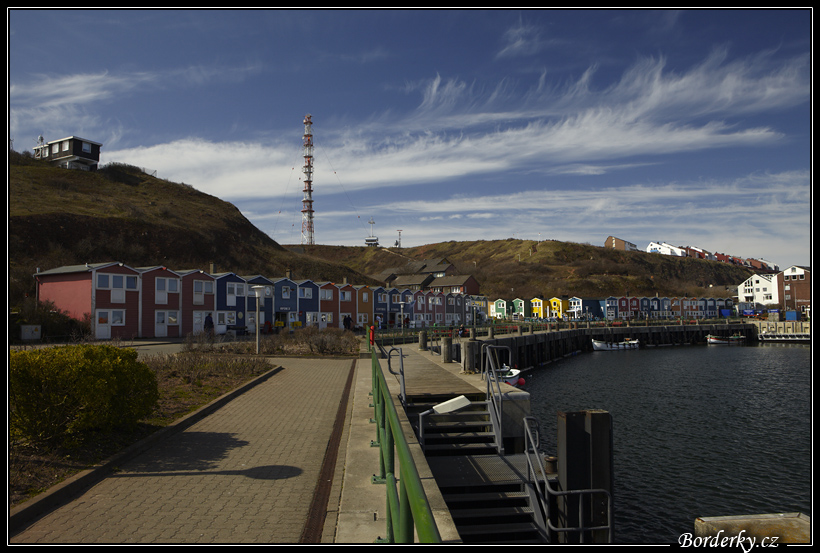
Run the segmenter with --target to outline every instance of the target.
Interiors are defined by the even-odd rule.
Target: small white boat
[[[592,343],[594,351],[614,351],[638,349],[639,347],[639,340],[627,338],[621,342],[609,342],[592,339]]]
[[[711,345],[742,345],[746,338],[742,335],[722,336],[716,336],[711,334],[707,336],[707,343]]]
[[[495,371],[495,375],[499,381],[504,382],[513,386],[523,384],[523,380],[520,376],[520,370],[511,368],[505,364],[500,370]],[[493,380],[493,374],[491,370],[490,377]]]

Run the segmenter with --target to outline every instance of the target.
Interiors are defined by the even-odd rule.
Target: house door
[[[202,311],[194,311],[192,314],[192,333],[195,335],[203,331],[204,329],[204,315]]]
[[[97,310],[95,320],[95,339],[111,339],[111,323],[110,316],[111,314],[109,310]]]
[[[157,311],[155,314],[155,328],[154,337],[167,337],[167,317],[165,311]]]

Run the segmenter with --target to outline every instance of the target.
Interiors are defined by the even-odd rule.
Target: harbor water
[[[682,534],[692,532],[697,517],[793,512],[811,513],[811,347],[769,344],[744,346],[692,346],[649,348],[635,351],[583,353],[540,368],[526,375],[526,388],[531,394],[532,412],[539,420],[545,453],[556,454],[557,412],[599,408],[611,412],[613,420],[616,543],[677,543]]]

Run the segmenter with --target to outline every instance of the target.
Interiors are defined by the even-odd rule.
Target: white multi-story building
[[[646,252],[651,253],[658,253],[666,255],[679,256],[686,256],[686,252],[684,248],[674,246],[664,242],[650,242],[646,249]]]
[[[741,308],[752,309],[760,309],[766,306],[779,304],[779,297],[777,283],[774,274],[754,274],[738,286],[738,302],[745,305]]]

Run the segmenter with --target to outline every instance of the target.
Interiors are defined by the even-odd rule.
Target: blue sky
[[[313,191],[316,244],[363,245],[371,230],[388,246],[400,236],[404,247],[451,240],[552,239],[601,245],[610,234],[634,243],[643,250],[653,240],[772,261],[782,267],[811,264],[811,10],[691,10],[675,11],[591,10],[389,11],[10,10],[9,15],[9,134],[17,151],[31,150],[39,134],[50,140],[76,135],[103,143],[102,163],[116,161],[141,166],[235,204],[247,218],[281,244],[301,243],[303,117],[312,114],[315,151]]]

